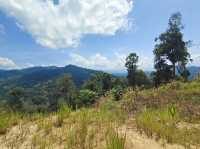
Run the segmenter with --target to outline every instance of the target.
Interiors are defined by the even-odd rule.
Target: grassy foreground
[[[163,145],[170,144],[177,144],[181,146],[181,148],[200,148],[200,81],[198,80],[188,83],[174,82],[156,89],[141,90],[139,89],[134,90],[128,89],[124,93],[120,101],[114,101],[114,97],[111,93],[100,101],[98,105],[92,108],[85,108],[74,111],[64,105],[62,107],[58,112],[47,114],[35,113],[30,115],[1,111],[0,116],[0,144],[1,148],[16,149],[36,148],[37,149],[114,149],[134,149],[133,146],[128,146],[129,142],[130,134],[125,131],[120,131],[122,127],[130,127],[134,129],[143,136],[144,134],[153,140],[161,141]]]
[[[66,106],[62,106],[62,107],[58,112],[46,115],[44,114],[36,113],[30,116],[20,114],[12,113],[2,113],[0,119],[1,123],[0,127],[1,137],[0,141],[1,147],[6,148],[35,148],[42,149],[51,148],[82,149],[92,149],[96,148],[115,149],[123,149],[125,146],[125,135],[119,135],[117,130],[119,126],[123,124],[126,118],[126,114],[123,113],[119,107],[116,102],[107,102],[98,109],[81,109],[76,111],[72,111],[71,109]]]

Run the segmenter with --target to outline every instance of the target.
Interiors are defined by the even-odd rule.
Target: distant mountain
[[[196,78],[199,73],[200,75],[200,67],[194,66],[190,66],[192,67],[188,67],[188,69],[190,72],[189,80],[190,79],[191,80]]]
[[[127,76],[127,72],[116,72],[111,74],[115,75],[113,76],[120,77],[126,77]]]
[[[127,72],[119,72],[115,73],[111,73],[115,76],[118,77],[127,77]],[[150,75],[152,71],[144,71],[147,76],[151,76]]]
[[[50,80],[56,79],[57,78],[65,74],[70,74],[72,77],[75,83],[78,87],[85,81],[89,79],[92,75],[101,72],[99,71],[98,71],[87,69],[72,65],[69,65],[65,67],[34,67],[25,69],[17,70],[0,70],[0,90],[6,87],[6,88],[14,86],[31,87],[35,85],[44,83]]]
[[[200,67],[196,66],[191,66],[189,67],[188,68],[188,69],[190,73],[189,80],[195,79],[196,78],[199,73],[200,75]],[[121,77],[126,77],[127,76],[127,72],[120,72],[122,73],[119,72],[117,73],[113,73],[114,76]],[[150,77],[150,74],[153,72],[151,71],[145,71],[146,75]]]

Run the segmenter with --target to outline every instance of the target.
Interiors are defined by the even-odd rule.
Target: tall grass
[[[64,119],[68,118],[70,116],[71,110],[67,105],[63,104],[62,106],[61,104],[59,111],[56,113],[57,119],[55,123],[56,128],[57,127],[61,127],[64,122]]]
[[[112,128],[109,128],[109,129],[106,134],[106,149],[125,149],[126,137],[126,135],[123,135],[119,134],[119,132]]]
[[[168,107],[168,108],[160,110],[147,110],[137,115],[136,120],[138,130],[142,133],[143,131],[147,136],[151,137],[155,137],[157,139],[162,139],[167,141],[167,143],[173,143],[182,145],[186,147],[186,148],[190,148],[192,146],[200,147],[200,139],[196,139],[200,137],[200,129],[188,128],[179,128],[178,125],[181,119],[178,112],[174,112],[177,111],[172,107]]]
[[[0,113],[0,135],[2,135],[6,133],[9,127],[14,126],[12,125],[17,125],[20,120],[22,116],[21,114],[12,112],[6,112],[4,111]]]

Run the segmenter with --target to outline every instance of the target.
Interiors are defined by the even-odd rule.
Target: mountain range
[[[18,70],[0,70],[0,89],[7,87],[21,86],[26,87],[31,87],[35,85],[44,83],[50,80],[53,80],[65,74],[70,74],[75,83],[77,87],[79,87],[87,80],[93,75],[97,73],[99,73],[102,71],[93,70],[80,67],[73,65],[68,65],[64,67],[57,67],[53,66],[49,67],[35,67]],[[191,74],[189,78],[191,80],[195,78],[198,74],[200,71],[200,67],[192,66],[193,67],[188,67],[188,71],[189,70]],[[123,73],[113,73],[114,76],[122,77],[126,77],[127,73],[125,72],[121,72]],[[149,76],[151,72],[149,71],[144,72]]]
[[[87,80],[93,75],[100,72],[100,71],[93,70],[79,67],[77,66],[72,65],[68,65],[64,67],[57,67],[53,66],[49,67],[35,67],[18,70],[0,70],[0,92],[4,92],[2,91],[16,86],[26,87],[28,88],[36,85],[43,84],[47,82],[55,79],[65,74],[70,74],[75,83],[76,86],[79,87]]]
[[[186,69],[188,69],[190,73],[189,80],[191,80],[195,79],[195,78],[200,72],[200,67],[196,66],[191,66]],[[120,72],[118,73],[113,73],[113,75],[120,77],[126,77],[127,76],[127,72]],[[152,71],[145,71],[146,75],[149,76],[150,76]]]

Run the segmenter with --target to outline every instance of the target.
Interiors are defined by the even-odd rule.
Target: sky
[[[198,0],[134,0],[33,0],[0,0],[0,69],[18,69],[37,66],[63,66],[72,64],[88,68],[113,72],[120,72],[125,71],[124,65],[126,56],[133,51],[139,55],[139,68],[146,70],[153,70],[153,51],[155,43],[154,39],[167,29],[168,24],[168,20],[171,14],[180,11],[183,17],[182,21],[185,26],[184,32],[184,40],[191,40],[193,44],[189,49],[194,61],[190,65],[200,66],[200,8],[200,1]]]

